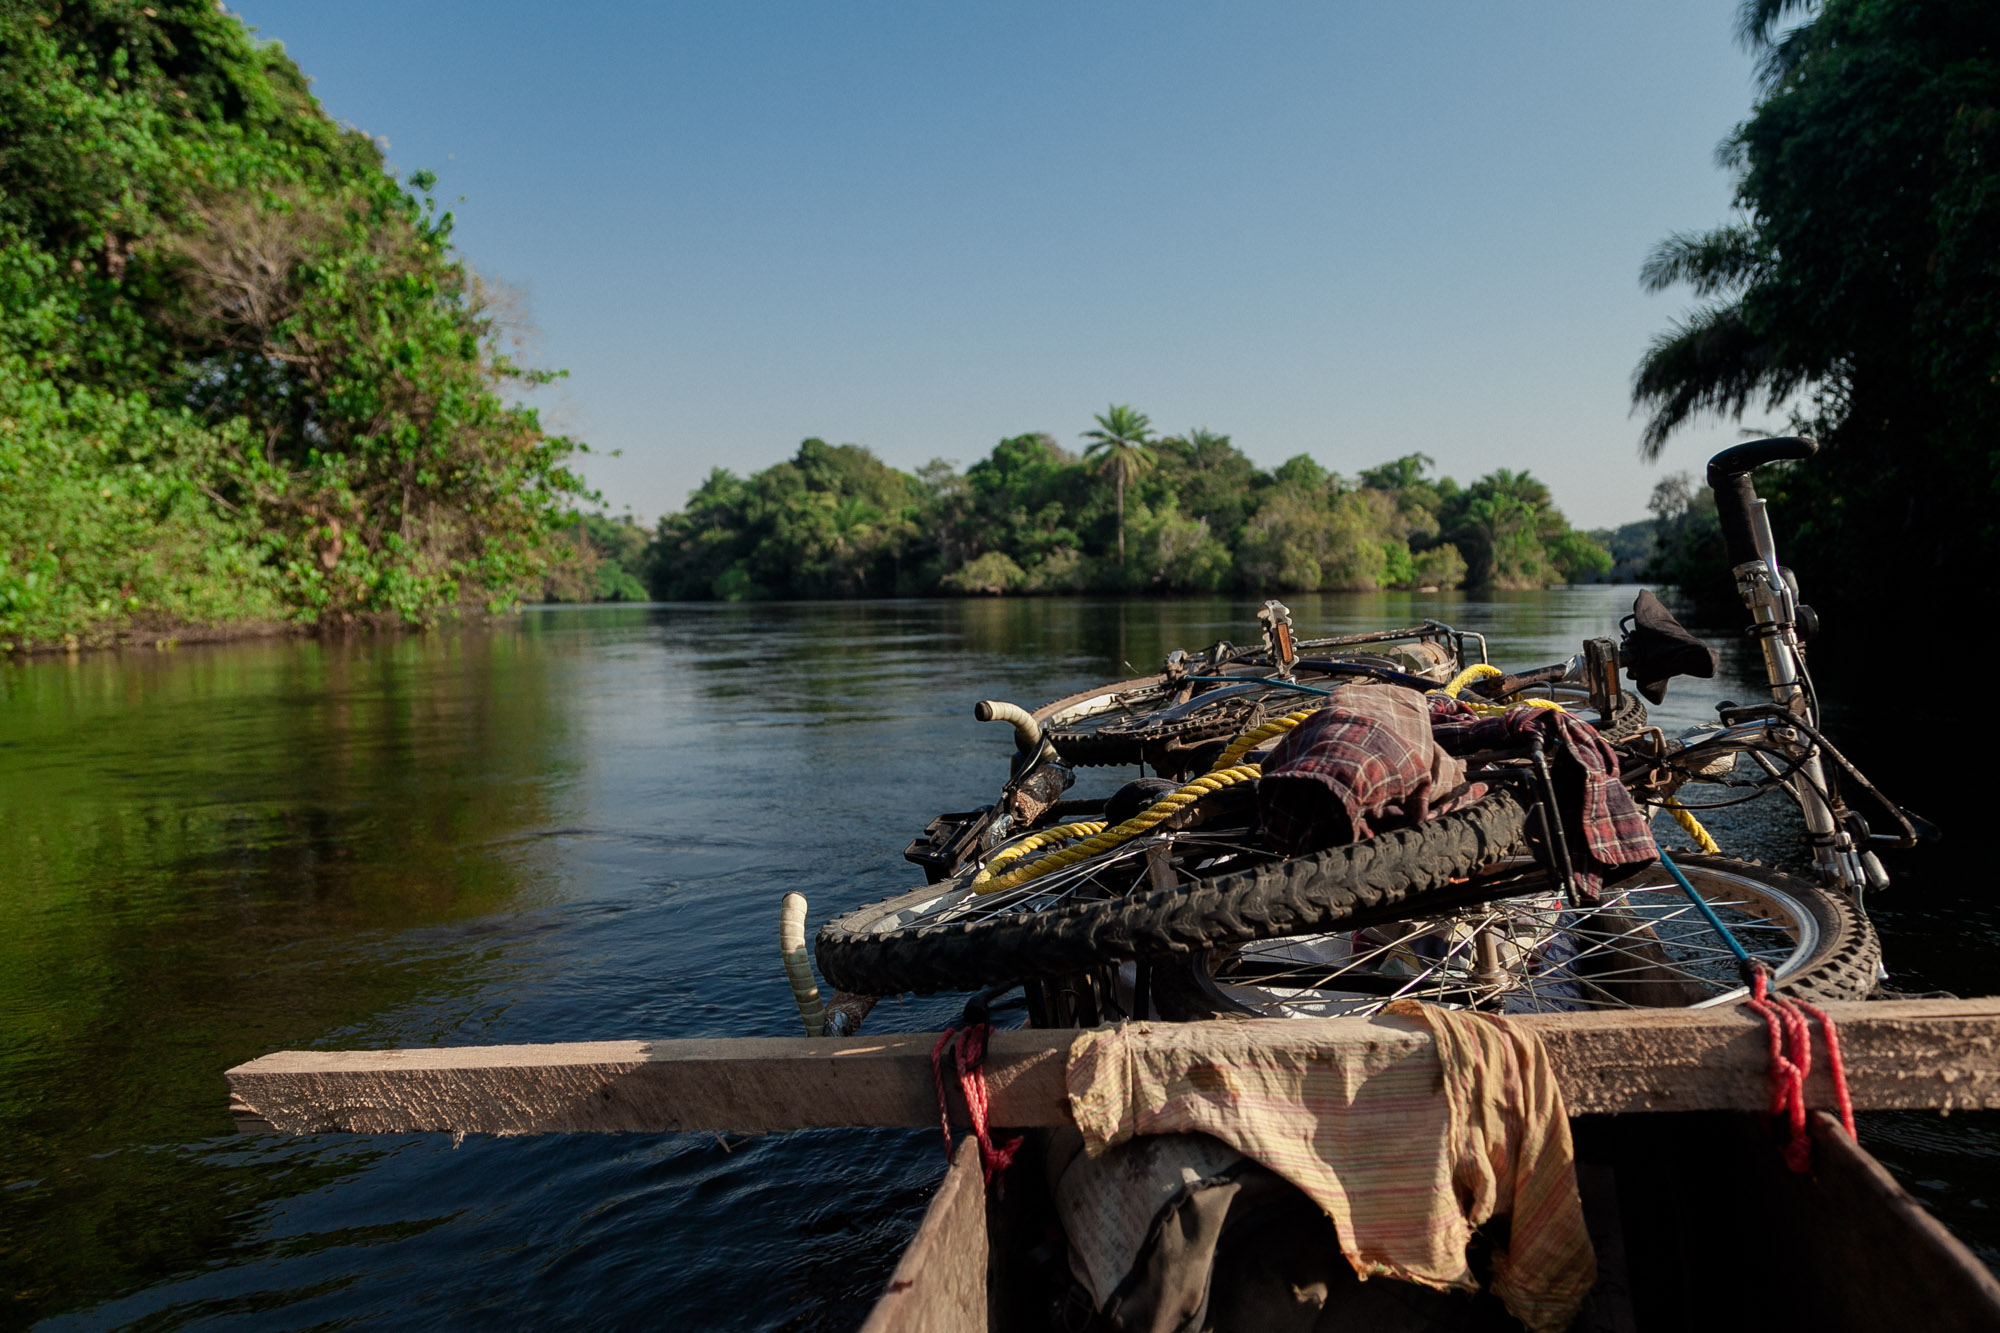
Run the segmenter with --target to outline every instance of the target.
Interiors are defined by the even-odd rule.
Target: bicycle
[[[1746,965],[1766,966],[1777,989],[1823,998],[1864,997],[1881,979],[1880,950],[1861,895],[1888,882],[1875,850],[1917,842],[1921,823],[1882,796],[1822,734],[1803,641],[1812,624],[1749,476],[1764,463],[1809,458],[1814,444],[1791,437],[1750,442],[1718,454],[1709,466],[1733,571],[1761,647],[1772,703],[1724,708],[1719,721],[1672,739],[1646,724],[1642,705],[1618,684],[1618,666],[1644,681],[1637,626],[1618,644],[1594,639],[1570,662],[1506,677],[1489,665],[1481,638],[1440,625],[1293,645],[1282,606],[1266,604],[1263,648],[1171,657],[1161,674],[1078,694],[1033,711],[983,703],[982,715],[1015,723],[1018,759],[1001,801],[983,811],[940,817],[907,854],[930,872],[929,886],[831,921],[819,934],[819,965],[836,987],[863,992],[956,989],[1027,981],[1034,1022],[1086,1024],[1123,1016],[1202,1017],[1220,1013],[1365,1014],[1398,996],[1508,1010],[1731,1004],[1743,994]],[[1481,702],[1492,708],[1538,693],[1587,715],[1618,752],[1621,779],[1638,800],[1672,810],[1690,783],[1786,791],[1799,807],[1813,850],[1816,883],[1715,853],[1678,854],[1611,882],[1593,902],[1578,894],[1566,864],[1561,816],[1541,753],[1485,754],[1473,771],[1493,789],[1481,802],[1421,824],[1300,856],[1283,855],[1259,832],[1252,758],[1324,696],[1285,714],[1291,702],[1362,679],[1453,693],[1475,674],[1489,677]],[[1127,750],[1189,785],[1158,777],[1099,801],[1062,801],[1073,767],[1053,735],[1107,714],[1120,718]],[[1836,773],[1881,806],[1899,832],[1876,835],[1843,798]],[[1435,644],[1427,672],[1404,671],[1367,651],[1398,643]],[[1175,729],[1197,715],[1227,720],[1217,733],[1193,738]],[[1733,775],[1745,754],[1761,775],[1745,784]]]

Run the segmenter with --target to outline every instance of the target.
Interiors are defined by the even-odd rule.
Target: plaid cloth
[[[1281,848],[1296,853],[1365,838],[1388,829],[1412,825],[1465,804],[1485,793],[1483,784],[1466,785],[1463,764],[1433,741],[1431,716],[1422,696],[1400,686],[1364,684],[1342,687],[1328,704],[1287,735],[1264,763],[1259,789],[1260,813],[1264,829]]]
[[[1481,717],[1463,703],[1437,695],[1428,695],[1432,737],[1440,748],[1454,755],[1529,747],[1539,738],[1550,757],[1560,819],[1579,891],[1594,899],[1606,875],[1618,866],[1644,864],[1658,856],[1648,821],[1619,779],[1618,753],[1586,721],[1560,710],[1522,705],[1496,716]]]

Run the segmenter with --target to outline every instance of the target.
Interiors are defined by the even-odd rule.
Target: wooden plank
[[[1808,1287],[1837,1295],[1815,1327],[1862,1330],[1920,1326],[1928,1333],[1969,1333],[2000,1328],[2000,1283],[1984,1264],[1911,1196],[1876,1159],[1857,1144],[1833,1118],[1821,1112],[1813,1117],[1812,1207],[1803,1223]]]
[[[760,1132],[832,1126],[920,1126],[938,1123],[930,1056],[936,1034],[891,1034],[871,1037],[722,1039],[344,1052],[284,1052],[227,1071],[239,1127],[287,1132],[654,1132],[693,1130]],[[1522,1017],[1514,1020],[1540,1033],[1572,1114],[1764,1109],[1769,1096],[1766,1036],[1762,1023],[1736,1010],[1668,1010]],[[2000,999],[1835,1004],[1827,1006],[1840,1026],[1850,1088],[1859,1109],[2000,1107]],[[1017,1128],[1068,1124],[1063,1072],[1072,1031],[995,1032],[986,1064],[995,1123]],[[1429,1033],[1406,1019],[1258,1022],[1259,1035],[1277,1046],[1308,1051],[1344,1042],[1429,1046]],[[1811,1105],[1832,1105],[1833,1096],[1815,1026],[1816,1057],[1808,1094]],[[1208,1024],[1151,1025],[1200,1050]]]
[[[1770,1103],[1768,1040],[1763,1022],[1738,1009],[1637,1011],[1527,1016],[1512,1020],[1534,1029],[1546,1045],[1571,1114],[1698,1110],[1764,1110]],[[1837,1023],[1849,1088],[1858,1109],[1979,1109],[2000,1106],[2000,997],[1978,999],[1833,1003],[1823,1006]],[[1813,1022],[1814,1059],[1806,1094],[1810,1106],[1832,1106],[1834,1097],[1823,1038]]]
[[[968,1137],[959,1143],[946,1176],[861,1333],[985,1333],[989,1326],[987,1285],[989,1250],[983,1169],[976,1139]]]
[[[265,1056],[228,1071],[232,1115],[245,1131],[386,1133],[447,1131],[494,1133],[718,1131],[752,1133],[819,1127],[937,1125],[939,1116],[930,1057],[937,1034],[894,1034],[843,1038],[694,1039],[651,1043],[628,1041],[339,1052],[295,1051]],[[996,1110],[1024,1118],[1009,1123],[1046,1125],[1066,1116],[1063,1077],[1070,1032],[996,1032],[989,1044],[986,1071]]]

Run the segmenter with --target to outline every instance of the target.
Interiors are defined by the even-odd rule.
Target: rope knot
[[[993,1028],[981,1013],[976,1019],[970,1006],[965,1020],[947,1026],[933,1049],[932,1061],[945,1149],[949,1162],[952,1144],[946,1074],[947,1063],[952,1065],[981,1154],[987,1185],[1010,1165],[1024,1138],[1017,1136],[996,1148],[988,1127],[990,1100],[984,1069],[986,1047]]]
[[[1834,1019],[1818,1006],[1769,991],[1770,970],[1757,963],[1748,978],[1752,996],[1745,1003],[1766,1023],[1772,1086],[1771,1116],[1786,1116],[1791,1134],[1783,1151],[1786,1162],[1794,1172],[1803,1173],[1810,1169],[1810,1140],[1806,1130],[1805,1084],[1812,1067],[1811,1037],[1807,1016],[1818,1020],[1826,1042],[1828,1066],[1843,1126],[1850,1137],[1858,1137]]]

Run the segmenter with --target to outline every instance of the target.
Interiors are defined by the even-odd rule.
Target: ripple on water
[[[264,1327],[678,1322],[714,1328],[847,1328],[859,1322],[942,1172],[935,1132],[825,1132],[747,1139],[688,1136],[244,1140],[227,1136],[219,1071],[272,1049],[792,1033],[798,1022],[773,949],[775,903],[787,889],[807,894],[816,921],[916,882],[899,851],[935,812],[983,804],[1004,774],[1011,738],[969,716],[983,696],[1032,703],[1148,669],[1170,648],[1254,634],[1252,600],[1118,602],[1083,599],[538,610],[497,626],[396,639],[255,644],[0,666],[0,1031],[0,1259],[15,1321],[45,1317],[53,1328],[241,1323]],[[1501,596],[1295,598],[1298,623],[1329,634],[1439,618],[1487,631],[1502,662],[1552,663],[1613,626],[1631,594],[1602,588]],[[1985,991],[2000,910],[1978,901],[1964,864],[1920,859],[1878,913],[1892,964],[1920,985]],[[1998,1131],[1990,1117],[1868,1117],[1867,1141],[1988,1258],[2000,1253]],[[1795,862],[1784,811],[1757,805],[1711,816],[1727,845]],[[1671,727],[1705,719],[1742,681],[1681,682],[1657,717]],[[873,1023],[914,1030],[942,1023],[957,1003],[940,997],[886,1003]],[[1720,637],[1735,671],[1744,648]]]

